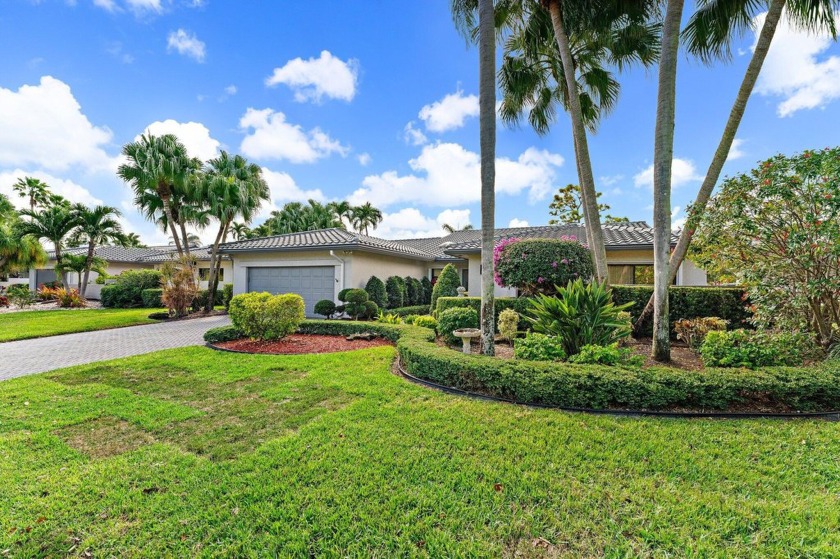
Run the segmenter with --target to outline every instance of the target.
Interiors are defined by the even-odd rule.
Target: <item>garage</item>
[[[273,294],[294,293],[301,295],[305,301],[306,317],[315,317],[314,306],[320,300],[327,299],[331,301],[335,299],[335,266],[320,266],[296,267],[248,267],[248,292],[268,292]]]

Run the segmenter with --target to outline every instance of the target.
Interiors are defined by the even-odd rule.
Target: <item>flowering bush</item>
[[[560,239],[530,239],[526,240],[510,239],[503,239],[494,250],[494,257],[496,284],[505,287],[514,287],[520,290],[521,294],[528,295],[539,293],[551,294],[555,292],[555,286],[565,286],[568,282],[578,279],[588,282],[593,275],[594,269],[589,251],[573,237],[566,236]]]

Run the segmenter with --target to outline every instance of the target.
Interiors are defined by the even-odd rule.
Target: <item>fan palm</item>
[[[383,219],[383,214],[379,209],[373,206],[370,202],[367,202],[360,206],[353,207],[351,211],[351,222],[356,231],[368,235],[370,226],[375,230],[379,224]]]
[[[109,243],[122,244],[126,238],[123,232],[122,227],[117,219],[121,214],[119,210],[110,206],[99,205],[91,209],[81,205],[75,205],[74,210],[78,223],[74,232],[83,240],[87,242],[87,251],[85,258],[84,277],[80,278],[79,289],[81,297],[85,296],[91,269],[94,269],[96,261],[95,250],[97,246]]]
[[[29,221],[21,221],[16,225],[20,235],[29,235],[38,240],[47,240],[53,244],[56,262],[61,260],[65,239],[79,224],[77,215],[70,206],[62,204],[60,205],[53,205],[39,211],[24,210],[20,212],[22,216],[28,217]],[[67,285],[67,274],[62,272],[62,282]]]

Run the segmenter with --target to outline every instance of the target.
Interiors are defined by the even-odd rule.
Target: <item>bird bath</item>
[[[475,328],[465,328],[461,329],[455,330],[452,333],[453,335],[462,339],[463,345],[463,353],[470,354],[470,343],[471,339],[478,338],[480,335],[480,330]]]

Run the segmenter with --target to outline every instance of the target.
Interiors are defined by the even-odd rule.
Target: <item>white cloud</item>
[[[159,136],[166,134],[174,134],[185,145],[191,157],[197,157],[203,161],[213,158],[217,156],[221,145],[219,141],[211,137],[210,132],[203,124],[196,122],[181,123],[171,119],[163,121],[157,121],[147,126],[144,132]]]
[[[607,187],[612,186],[616,184],[624,179],[624,174],[617,174],[616,175],[606,176],[599,177],[599,181],[600,185]]]
[[[369,165],[372,159],[369,153],[362,153],[357,156],[358,161],[361,166],[365,166]]]
[[[264,204],[260,212],[260,216],[256,221],[267,218],[272,210],[279,210],[285,202],[298,201],[305,201],[312,199],[322,202],[327,199],[320,189],[305,190],[299,187],[288,173],[273,171],[263,166],[263,177],[269,186],[271,199],[269,203]]]
[[[161,4],[161,0],[126,0],[127,6],[138,15],[150,12],[160,13],[164,10]]]
[[[529,224],[527,220],[523,220],[516,218],[514,218],[509,221],[508,227],[512,228],[521,227],[527,227],[530,225]]]
[[[784,98],[777,107],[777,112],[780,117],[790,116],[799,110],[823,107],[833,100],[840,97],[840,55],[824,56],[826,52],[834,43],[830,36],[824,33],[818,34],[807,33],[792,27],[785,18],[779,24],[757,83],[755,92],[767,96],[778,96]],[[765,17],[766,13],[755,17],[755,27],[756,39]],[[840,15],[836,15],[835,19],[840,25]]]
[[[743,157],[745,153],[742,148],[744,141],[743,139],[735,138],[733,141],[728,154],[727,161],[734,160]]]
[[[459,89],[454,93],[446,95],[442,100],[423,106],[418,115],[424,123],[427,130],[433,132],[440,133],[459,128],[463,126],[467,118],[479,116],[479,100],[477,95],[464,95],[463,91]]]
[[[236,94],[238,90],[236,86],[232,84],[224,88],[225,95],[232,96]]]
[[[194,33],[181,29],[169,33],[167,41],[167,51],[171,52],[176,51],[180,54],[194,59],[198,62],[204,62],[206,55],[205,43],[199,40]]]
[[[117,8],[116,4],[114,0],[93,0],[94,5],[103,9],[110,12],[114,12]]]
[[[449,143],[440,143],[425,146],[418,157],[409,161],[413,174],[400,176],[395,170],[368,176],[363,180],[363,185],[350,196],[351,203],[362,203],[369,201],[381,207],[403,202],[410,202],[433,206],[454,206],[478,201],[480,197],[480,159],[478,154],[467,150],[459,144]],[[496,193],[515,195],[527,190],[531,202],[542,199],[552,190],[557,168],[563,164],[562,156],[531,147],[524,152],[515,160],[497,157],[496,168]]]
[[[334,56],[329,51],[323,50],[318,58],[311,58],[307,60],[296,58],[287,62],[284,66],[274,69],[273,73],[265,82],[268,87],[284,84],[291,88],[295,93],[294,99],[299,102],[313,101],[317,103],[322,101],[323,97],[351,101],[356,93],[358,77],[358,61],[351,59],[344,61]]]
[[[434,218],[423,215],[417,208],[407,207],[391,213],[383,212],[383,220],[376,229],[374,235],[383,238],[414,238],[443,236],[447,234],[442,227],[445,223],[459,228],[470,223],[470,209],[448,209],[441,212]]]
[[[72,166],[78,166],[86,170],[100,171],[114,169],[115,158],[111,158],[104,149],[112,140],[112,132],[106,127],[95,127],[82,112],[81,107],[67,84],[50,76],[43,76],[38,85],[24,85],[16,91],[0,87],[0,166],[10,167],[15,166],[24,168],[34,166],[54,171],[65,171]]]
[[[421,130],[414,128],[414,122],[412,121],[407,123],[404,129],[403,138],[406,143],[412,145],[421,145],[426,144],[428,140]]]
[[[346,156],[349,150],[317,127],[307,132],[299,125],[290,124],[283,113],[267,109],[257,110],[250,107],[240,120],[239,127],[249,132],[243,140],[240,149],[245,155],[261,160],[284,159],[294,163],[310,163],[334,153]]]
[[[692,161],[686,159],[674,158],[672,165],[672,188],[677,188],[685,184],[702,180],[702,176],[698,174]],[[642,187],[653,188],[653,166],[652,164],[645,169],[634,176],[634,183],[636,187]]]
[[[104,202],[96,197],[86,188],[70,180],[59,178],[41,171],[35,171],[27,172],[21,169],[16,169],[0,173],[0,193],[6,194],[13,203],[19,208],[28,208],[28,199],[21,197],[12,189],[12,185],[20,179],[27,176],[36,178],[47,184],[52,192],[62,196],[73,203],[82,203],[88,205],[100,205]]]

